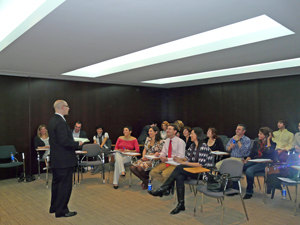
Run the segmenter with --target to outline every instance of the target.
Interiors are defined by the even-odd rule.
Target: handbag
[[[232,187],[232,181],[227,179],[231,175],[226,173],[224,174],[220,174],[216,175],[208,174],[207,185],[207,190],[213,191],[214,192],[218,192],[223,191],[230,188]],[[226,189],[225,188],[226,185]]]

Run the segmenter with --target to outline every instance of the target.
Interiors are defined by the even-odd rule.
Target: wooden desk
[[[211,172],[210,171],[210,170],[206,168],[200,167],[188,167],[183,169],[185,170],[185,171],[196,174],[199,173]]]

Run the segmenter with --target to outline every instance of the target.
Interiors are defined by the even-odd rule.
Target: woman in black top
[[[217,136],[217,130],[215,128],[211,127],[209,127],[207,132],[207,136],[204,140],[204,144],[205,143],[210,147],[211,151],[221,151],[225,152],[223,143],[221,139]]]
[[[188,126],[184,126],[182,130],[183,130],[183,135],[184,137],[182,138],[183,140],[186,144],[185,150],[187,151],[192,143],[193,143],[191,140],[190,133],[191,135],[191,128]]]
[[[241,161],[245,164],[243,170],[246,174],[247,182],[246,194],[243,199],[248,199],[252,197],[253,193],[254,173],[262,171],[264,171],[266,166],[266,163],[261,163],[249,162],[249,160],[254,159],[269,159],[273,160],[275,151],[276,143],[272,142],[273,132],[269,127],[262,127],[259,129],[259,133],[258,135],[259,139],[257,143],[254,143],[254,145],[250,153],[249,157],[246,158]]]

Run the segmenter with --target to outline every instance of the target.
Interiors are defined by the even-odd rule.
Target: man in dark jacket
[[[73,138],[71,130],[66,121],[64,117],[68,112],[70,109],[67,103],[63,100],[58,100],[54,103],[55,115],[51,119],[48,126],[49,141],[51,148],[50,158],[51,160],[51,166],[53,174],[52,186],[51,195],[51,206],[49,212],[54,213],[56,217],[66,217],[75,216],[78,212],[70,212],[68,208],[68,203],[71,195],[72,189],[72,176],[74,168],[77,163],[75,150],[82,145],[82,142],[75,142]]]

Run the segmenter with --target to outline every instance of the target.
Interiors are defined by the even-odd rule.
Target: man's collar
[[[61,116],[66,122],[66,120],[63,115],[57,112],[54,114]]]

